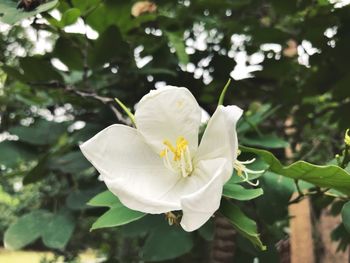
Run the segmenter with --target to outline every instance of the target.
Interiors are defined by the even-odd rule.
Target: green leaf
[[[234,199],[242,201],[250,200],[258,197],[262,195],[263,194],[263,190],[261,188],[255,189],[247,189],[240,185],[238,184],[228,183],[224,185],[223,196]]]
[[[337,166],[333,165],[328,165],[324,166],[316,165],[302,161],[298,161],[292,164],[287,166],[283,166],[277,158],[271,153],[267,151],[246,147],[241,146],[240,148],[242,151],[249,152],[259,155],[264,161],[270,165],[269,170],[277,174],[278,174],[295,179],[302,180],[315,185],[322,187],[333,188],[350,196],[350,174],[345,170]]]
[[[142,250],[143,256],[144,261],[162,261],[172,259],[178,257],[187,253],[191,250],[193,246],[193,242],[190,234],[175,226],[162,225],[162,226],[154,230],[145,241],[145,244]]]
[[[86,159],[81,152],[82,151],[73,151],[75,152],[70,152],[58,158],[52,158],[50,161],[50,168],[52,169],[59,170],[65,173],[76,174],[78,174],[87,169],[91,167],[91,165]]]
[[[57,81],[61,82],[63,79],[62,77],[53,66],[48,58],[44,56],[42,56],[36,55],[38,56],[32,56],[30,57],[28,56],[20,59],[20,66],[23,71],[23,79],[28,82],[36,82],[36,83],[40,82]]]
[[[255,222],[244,214],[239,207],[226,200],[223,200],[221,205],[220,208],[221,213],[226,217],[227,217],[232,224],[239,233],[246,238],[256,246],[262,250],[265,250],[266,248],[261,241],[259,237],[259,235],[257,231],[257,226]]]
[[[24,9],[17,9],[17,3],[16,1],[8,0],[2,0],[0,3],[0,21],[4,23],[10,24],[14,24],[22,19],[31,17],[39,13],[47,11],[55,7],[58,2],[58,0],[49,1],[49,2],[40,5],[32,11],[28,12],[23,10]]]
[[[342,222],[344,225],[347,231],[350,233],[350,201],[346,203],[345,203],[342,209],[341,214],[342,218]]]
[[[12,167],[18,164],[22,161],[31,160],[35,158],[35,153],[31,151],[31,147],[29,147],[26,145],[20,142],[16,141],[4,141],[0,143],[0,153],[7,153],[5,154],[0,154],[0,165],[4,165],[7,167]]]
[[[185,64],[189,63],[189,57],[185,49],[185,45],[182,32],[172,32],[166,31],[166,34],[172,46],[175,48],[178,59],[181,64]]]
[[[71,70],[83,70],[84,65],[82,53],[82,50],[78,47],[80,47],[80,45],[76,43],[80,43],[79,38],[76,36],[70,36],[70,38],[67,36],[63,35],[58,39],[57,40],[55,44],[52,56],[56,57],[60,60]]]
[[[212,241],[214,237],[215,228],[213,220],[208,220],[203,226],[198,229],[198,232],[201,237],[207,241]]]
[[[36,145],[46,145],[54,143],[58,139],[61,134],[65,132],[67,127],[65,123],[60,123],[52,122],[40,119],[35,122],[35,123],[28,127],[24,126],[18,126],[10,128],[9,131],[11,133],[18,136],[20,141],[21,141]]]
[[[259,219],[271,225],[272,225],[279,220],[283,220],[288,217],[288,205],[293,193],[296,191],[294,180],[290,178],[267,171],[260,179],[260,185],[264,190],[264,195],[263,195],[255,201]]]
[[[51,220],[43,228],[42,235],[43,243],[48,247],[58,249],[63,249],[71,238],[75,225],[74,220],[71,215],[67,213],[62,212],[52,216]]]
[[[126,207],[121,203],[117,197],[113,195],[110,191],[106,191],[99,194],[90,201],[87,205],[94,206],[103,206],[110,207],[110,210],[109,210],[96,220],[96,222],[92,225],[91,230],[100,229],[98,228],[114,227],[124,225],[139,219],[147,215],[141,212],[132,210]]]
[[[71,192],[68,196],[66,200],[66,203],[67,207],[73,210],[80,210],[88,208],[87,203],[89,200],[99,192],[97,188],[94,189],[78,190]]]
[[[56,249],[63,249],[71,237],[75,224],[73,218],[67,212],[60,212],[56,214],[43,210],[37,210],[21,217],[17,222],[13,224],[6,230],[4,238],[5,247],[9,249],[20,249],[31,243],[40,237],[42,237],[44,244],[48,247]]]
[[[97,40],[89,58],[89,62],[94,66],[102,65],[105,63],[122,60],[128,61],[130,57],[130,48],[128,43],[124,40],[122,35],[118,27],[114,26],[110,26],[103,32]]]
[[[113,193],[108,190],[104,191],[105,192],[100,193],[93,198],[88,202],[88,205],[92,206],[103,207],[112,207],[116,204],[119,204],[119,200],[118,199]]]
[[[47,164],[49,156],[49,154],[47,154],[42,157],[39,160],[36,166],[29,171],[25,176],[23,180],[23,184],[28,184],[36,182],[40,180],[46,176],[49,172],[47,168]]]
[[[267,135],[263,135],[256,137],[249,138],[245,137],[242,137],[239,142],[245,145],[255,146],[267,148],[284,148],[288,146],[289,144],[288,142],[278,137],[278,136],[274,134],[271,134]]]
[[[73,24],[77,21],[81,14],[80,10],[77,8],[71,8],[64,12],[64,13],[62,17],[61,22],[64,26],[67,26]]]
[[[92,224],[91,230],[99,229],[100,228],[115,227],[124,225],[139,219],[146,215],[144,213],[132,210],[122,205],[120,205],[112,208],[97,219],[93,225]]]
[[[5,231],[4,238],[4,242],[5,248],[10,249],[17,250],[15,249],[20,249],[33,242],[40,237],[42,228],[45,224],[45,219],[48,215],[47,211],[39,210],[25,215],[20,218]]]
[[[273,108],[270,104],[266,104],[262,105],[258,104],[256,105],[252,105],[255,107],[252,109],[245,115],[243,117],[239,122],[237,128],[237,132],[240,133],[244,133],[250,130],[256,130],[258,125],[261,123],[275,112],[279,107],[277,106]]]

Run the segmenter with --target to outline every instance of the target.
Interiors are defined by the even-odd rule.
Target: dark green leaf
[[[78,174],[87,169],[91,167],[91,164],[88,162],[80,151],[73,151],[75,152],[70,152],[58,158],[52,158],[50,161],[50,168],[53,169],[59,170],[65,173],[76,174]]]
[[[47,168],[47,164],[49,156],[48,154],[47,154],[42,157],[39,160],[36,166],[29,171],[25,176],[23,180],[23,183],[26,184],[32,183],[42,179],[43,178],[48,175],[49,172]]]
[[[12,127],[9,131],[13,134],[17,135],[19,138],[19,140],[25,142],[36,145],[46,145],[54,143],[59,137],[61,135],[66,131],[67,125],[64,123],[59,123],[46,121],[41,119],[36,121],[35,123],[28,127],[24,126],[20,126]]]
[[[98,191],[97,189],[88,189],[86,190],[79,190],[71,192],[68,196],[66,200],[66,203],[67,207],[73,210],[80,210],[88,208],[87,203]]]
[[[259,237],[259,235],[257,231],[257,226],[255,222],[244,214],[239,207],[226,200],[223,200],[221,206],[220,205],[220,210],[223,215],[228,218],[238,232],[252,242],[254,245],[262,250],[265,250],[266,248],[261,241]]]
[[[0,153],[7,153],[5,154],[0,154],[0,164],[9,167],[15,166],[17,164],[21,161],[31,160],[35,158],[35,153],[31,151],[31,148],[24,144],[20,142],[16,141],[4,141],[0,143]]]
[[[168,226],[161,226],[153,231],[147,239],[146,238],[145,244],[142,250],[143,254],[143,259],[146,261],[160,261],[172,259],[178,257],[187,253],[191,250],[193,246],[193,242],[189,233],[187,233],[180,228],[175,226],[172,227]]]
[[[347,202],[343,207],[341,213],[342,217],[342,221],[347,231],[350,233],[350,202]]]

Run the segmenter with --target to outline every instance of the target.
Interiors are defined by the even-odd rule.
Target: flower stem
[[[235,250],[236,246],[235,241],[236,232],[232,226],[232,225],[226,218],[219,214],[217,214],[215,218],[215,222],[214,239],[212,243],[212,247],[210,263],[232,263],[235,254]]]

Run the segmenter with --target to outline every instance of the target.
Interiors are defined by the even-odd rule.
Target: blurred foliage
[[[225,97],[224,104],[236,104],[246,110],[238,128],[240,143],[249,146],[270,149],[283,164],[300,159],[322,164],[331,161],[335,165],[334,155],[343,151],[343,133],[350,125],[350,52],[350,6],[337,8],[326,0],[309,1],[245,0],[204,0],[154,1],[157,8],[136,17],[130,14],[135,1],[91,0],[70,0],[50,1],[30,12],[16,9],[17,2],[8,0],[0,4],[0,21],[13,25],[0,24],[0,138],[0,232],[9,247],[16,248],[27,246],[38,249],[49,249],[70,261],[87,248],[93,248],[108,262],[139,262],[140,258],[147,261],[182,262],[205,262],[213,235],[212,221],[191,235],[174,226],[169,227],[163,215],[155,216],[147,215],[125,226],[89,231],[96,219],[104,213],[105,219],[117,204],[112,203],[109,208],[85,205],[89,200],[105,189],[96,172],[79,152],[79,144],[110,124],[127,121],[113,98],[117,97],[131,108],[148,90],[165,84],[188,87],[208,113],[213,113],[221,91],[231,74],[234,80]],[[277,242],[288,236],[288,206],[292,194],[297,188],[312,189],[322,194],[320,187],[333,187],[322,184],[316,186],[281,176],[283,166],[276,160],[278,168],[267,172],[260,179],[260,190],[245,184],[235,174],[225,188],[224,195],[238,200],[223,207],[223,213],[240,217],[238,226],[235,217],[230,219],[242,235],[262,247],[257,232],[257,227],[268,250],[262,253],[241,236],[237,236],[237,262],[252,262],[256,256],[263,262],[278,262]],[[339,248],[345,249],[350,241],[348,220],[331,234],[333,239],[340,241]],[[321,209],[345,196],[334,190],[329,202],[320,204]],[[265,168],[271,164],[263,155],[251,168]],[[349,169],[345,164],[342,176],[347,185]],[[349,218],[349,204],[343,207],[343,218]],[[345,202],[343,198],[335,211],[339,215]],[[54,6],[56,10],[35,15]],[[250,153],[242,153],[241,159],[250,158]],[[99,222],[94,228],[103,227],[106,221]],[[307,182],[318,184],[318,179]]]

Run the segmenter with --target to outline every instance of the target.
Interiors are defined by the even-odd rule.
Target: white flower
[[[201,123],[201,110],[197,102],[188,89],[169,86],[163,89],[152,91],[143,97],[139,103],[135,115],[135,121],[137,129],[117,124],[108,127],[80,146],[82,152],[100,173],[109,190],[115,194],[125,206],[131,209],[147,213],[155,214],[166,213],[173,211],[182,210],[181,226],[187,231],[194,231],[203,225],[214,213],[219,207],[224,183],[228,181],[233,172],[233,165],[237,158],[238,146],[236,130],[236,123],[242,114],[242,110],[236,106],[218,106],[209,122],[198,147],[199,127]]]

